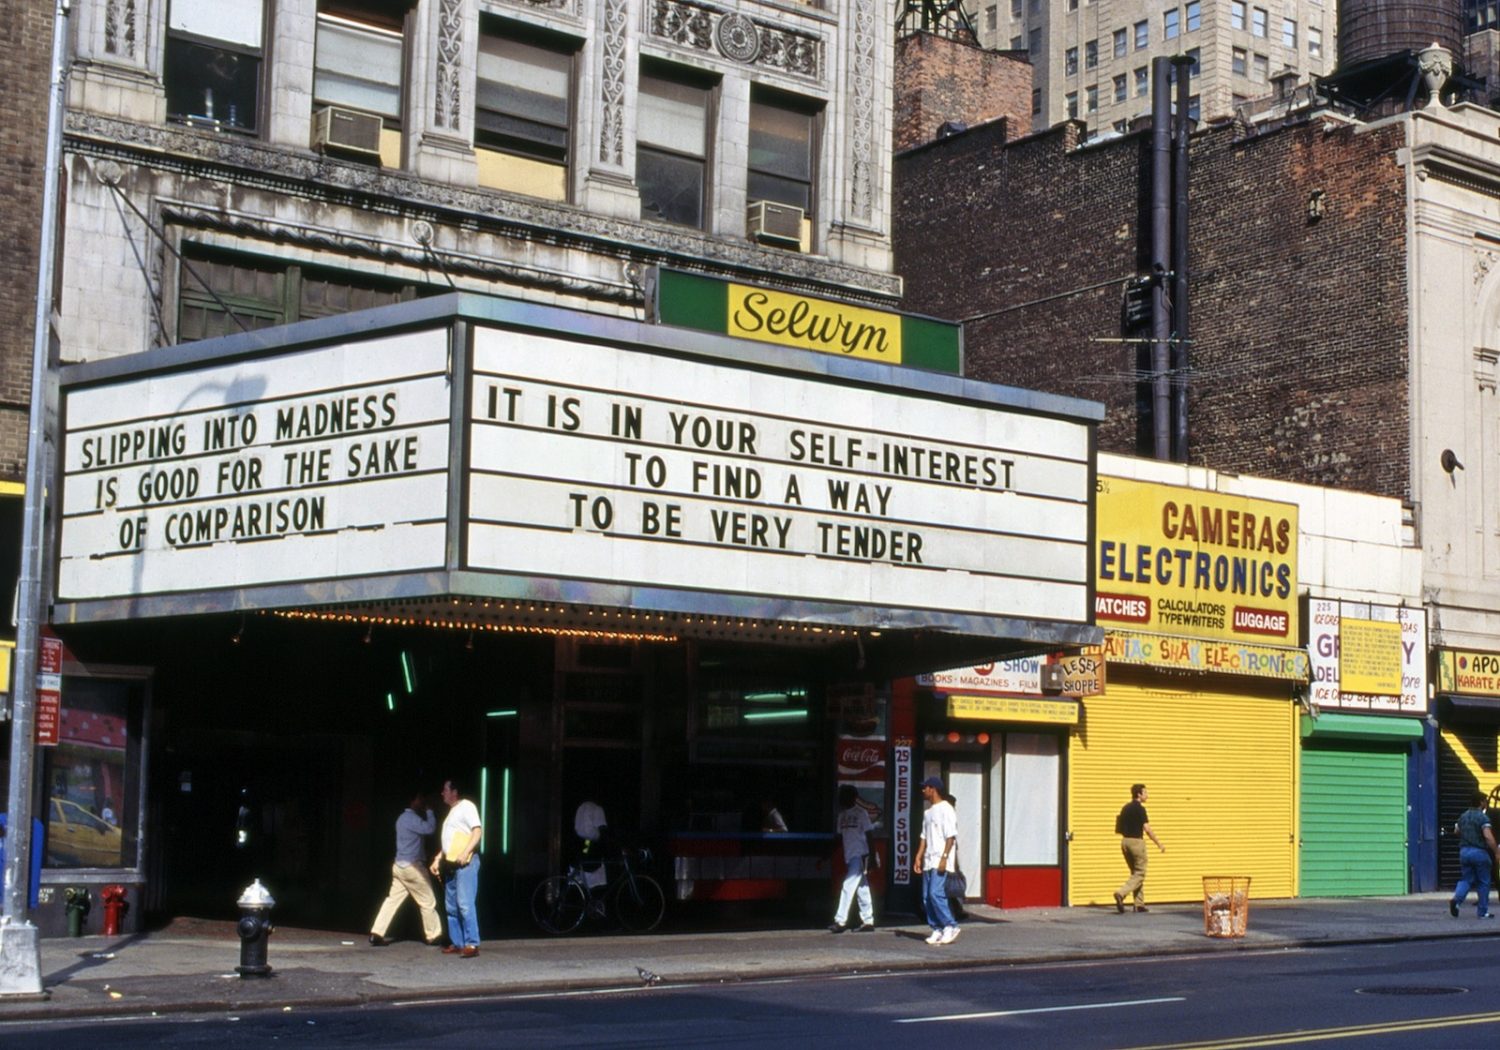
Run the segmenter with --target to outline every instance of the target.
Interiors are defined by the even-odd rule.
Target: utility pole
[[[28,915],[29,881],[33,843],[31,831],[34,789],[36,677],[42,615],[41,544],[45,523],[47,389],[52,335],[52,297],[56,259],[62,145],[63,93],[66,87],[70,0],[56,0],[46,136],[42,213],[38,262],[31,387],[18,596],[17,639],[14,664],[4,901],[4,915],[0,919],[0,997],[42,995],[39,934]]]

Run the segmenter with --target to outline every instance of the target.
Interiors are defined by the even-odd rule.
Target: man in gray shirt
[[[417,904],[421,915],[426,943],[436,945],[440,941],[442,925],[437,913],[432,883],[427,871],[424,838],[434,833],[436,826],[435,816],[419,791],[395,823],[396,849],[390,889],[376,916],[368,941],[372,946],[381,947],[390,943],[385,935],[397,910],[408,896]]]

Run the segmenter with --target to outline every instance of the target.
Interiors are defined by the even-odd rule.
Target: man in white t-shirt
[[[860,802],[857,789],[852,784],[844,784],[839,791],[840,812],[837,819],[837,828],[841,837],[846,868],[838,906],[829,933],[842,933],[847,929],[846,920],[851,903],[857,900],[861,923],[855,930],[868,932],[874,930],[872,897],[868,882],[868,869],[872,855],[878,864],[870,838],[873,826],[865,806]]]
[[[604,862],[603,838],[608,831],[608,824],[604,809],[597,803],[589,799],[580,803],[575,812],[574,830],[581,842],[581,860],[586,883],[593,890],[605,885],[607,878]]]
[[[456,783],[446,779],[442,788],[442,801],[450,807],[441,829],[441,852],[431,865],[432,873],[444,878],[445,902],[451,943],[442,950],[469,959],[478,955],[480,941],[476,905],[480,865],[479,845],[482,839],[482,828],[478,811],[474,803],[462,797]]]
[[[946,876],[956,861],[956,813],[952,805],[946,801],[943,782],[938,776],[930,776],[922,783],[922,795],[928,806],[924,814],[922,837],[913,866],[913,873],[923,875],[923,898],[927,919],[932,931],[926,943],[934,945],[952,943],[960,933],[949,904],[946,891]]]

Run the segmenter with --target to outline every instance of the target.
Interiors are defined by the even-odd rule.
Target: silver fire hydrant
[[[242,913],[237,925],[237,933],[241,941],[240,964],[235,968],[241,978],[270,976],[271,968],[267,963],[268,939],[274,928],[268,914],[276,902],[257,877],[236,902]]]

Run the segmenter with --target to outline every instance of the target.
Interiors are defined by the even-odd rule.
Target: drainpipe
[[[1177,102],[1173,135],[1172,270],[1172,342],[1170,346],[1170,365],[1172,377],[1172,460],[1185,463],[1188,459],[1189,281],[1188,213],[1189,209],[1189,142],[1191,123],[1189,112],[1191,59],[1183,54],[1172,59],[1177,74]]]
[[[1151,152],[1151,225],[1150,258],[1152,279],[1151,354],[1153,455],[1160,460],[1171,459],[1171,398],[1169,353],[1171,330],[1169,292],[1171,237],[1171,57],[1156,57],[1152,63],[1153,90]]]

